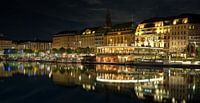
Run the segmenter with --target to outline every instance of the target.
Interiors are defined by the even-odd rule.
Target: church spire
[[[111,10],[107,9],[106,14],[106,25],[104,26],[108,27],[112,27],[111,17],[110,12],[110,11]]]

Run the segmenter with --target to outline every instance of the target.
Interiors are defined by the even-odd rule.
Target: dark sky
[[[104,25],[105,18],[106,8],[109,8],[111,12],[112,22],[117,23],[131,21],[133,16],[133,20],[138,23],[143,20],[146,19],[157,16],[168,16],[177,15],[183,13],[195,13],[200,14],[200,0],[0,0],[0,33],[1,33],[12,39],[32,39],[37,38],[46,40],[51,39],[51,35],[57,32],[65,30],[79,30],[85,27],[98,26]]]

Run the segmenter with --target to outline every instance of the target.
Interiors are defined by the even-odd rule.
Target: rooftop
[[[176,16],[164,17],[156,17],[142,21],[141,23],[148,23],[160,21],[167,21],[165,20],[171,21],[175,19],[182,18],[189,18],[189,23],[200,23],[200,14],[194,14],[184,13],[186,14],[181,14]]]
[[[54,36],[58,36],[71,35],[76,35],[77,33],[77,31],[63,31],[59,32],[55,34],[52,35]]]
[[[34,42],[47,43],[51,43],[53,41],[45,40],[15,40],[17,41],[12,41],[17,44],[30,42]]]

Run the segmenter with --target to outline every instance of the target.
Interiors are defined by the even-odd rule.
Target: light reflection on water
[[[199,101],[200,89],[200,69],[180,68],[167,68],[145,67],[124,66],[114,65],[92,65],[70,64],[60,64],[26,63],[14,62],[6,63],[0,62],[0,80],[3,80],[7,78],[14,78],[20,75],[24,76],[23,78],[44,77],[46,77],[58,86],[71,87],[76,87],[76,86],[80,87],[86,91],[90,93],[96,92],[94,93],[110,92],[110,93],[129,97],[136,100],[142,101],[171,102],[183,102],[181,103]],[[0,94],[1,97],[1,91]]]

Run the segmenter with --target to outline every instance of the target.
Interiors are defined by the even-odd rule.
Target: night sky
[[[99,26],[104,25],[106,12],[106,8],[110,9],[112,20],[113,23],[117,23],[131,21],[133,20],[138,23],[145,19],[146,19],[158,16],[168,16],[177,15],[183,13],[195,13],[200,14],[200,0],[0,0],[0,33],[6,36],[11,39],[34,39],[36,38],[44,40],[50,40],[52,34],[62,31],[67,30],[78,30],[82,29],[86,27]]]

